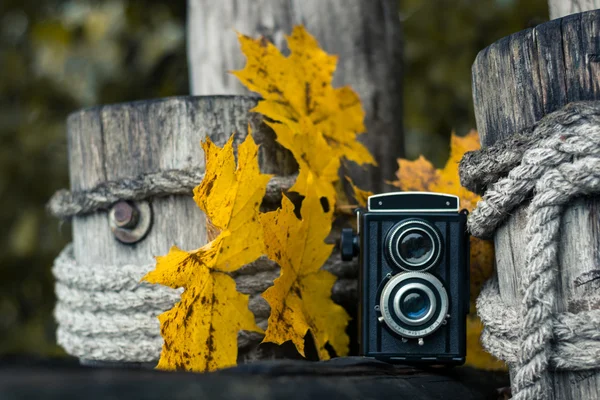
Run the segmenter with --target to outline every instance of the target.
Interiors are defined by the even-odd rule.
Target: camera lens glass
[[[449,304],[446,290],[442,282],[432,274],[415,271],[402,272],[389,278],[382,289],[379,300],[379,310],[386,325],[394,332],[408,338],[428,336],[441,326],[446,317]]]
[[[403,298],[400,301],[400,308],[402,313],[410,319],[417,320],[425,316],[431,307],[431,303],[428,296],[422,290],[414,289],[404,294]]]
[[[437,265],[441,259],[443,246],[440,234],[434,225],[427,221],[418,219],[408,219],[397,223],[388,231],[385,241],[386,255],[391,264],[405,271],[425,271]]]
[[[402,259],[406,261],[408,264],[417,265],[421,265],[426,262],[431,258],[434,250],[434,245],[431,236],[422,231],[416,230],[408,231],[402,236],[398,242],[398,252]]]

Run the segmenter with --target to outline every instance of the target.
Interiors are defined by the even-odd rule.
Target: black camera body
[[[399,192],[369,196],[367,209],[357,209],[357,236],[349,229],[343,230],[341,244],[342,259],[349,260],[358,255],[360,259],[359,292],[359,338],[361,355],[390,362],[459,365],[464,363],[466,354],[466,319],[469,309],[469,236],[466,228],[467,211],[459,211],[459,198],[452,195],[422,192]]]

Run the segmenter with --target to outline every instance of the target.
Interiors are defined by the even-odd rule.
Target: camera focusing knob
[[[340,248],[341,250],[341,259],[344,261],[351,261],[354,257],[358,255],[359,249],[358,236],[354,234],[353,230],[350,228],[343,228],[341,234]]]

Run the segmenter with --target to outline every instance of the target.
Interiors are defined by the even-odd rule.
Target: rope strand
[[[500,297],[497,282],[492,282],[485,287],[477,301],[478,312],[485,326],[482,341],[485,348],[496,356],[516,366],[513,383],[515,388],[514,400],[548,399],[550,395],[550,367],[576,370],[594,368],[600,363],[600,334],[592,334],[600,325],[600,312],[596,310],[574,314],[556,312],[559,231],[563,210],[575,197],[600,194],[600,102],[582,102],[571,104],[545,117],[530,130],[530,137],[518,136],[499,143],[491,148],[468,154],[463,159],[460,166],[461,182],[471,189],[487,188],[485,194],[469,218],[468,226],[473,235],[484,238],[492,237],[495,231],[507,218],[514,209],[533,196],[527,211],[527,252],[520,290],[524,298],[518,310],[507,306]],[[586,344],[586,355],[573,348]],[[572,331],[575,325],[579,331]]]

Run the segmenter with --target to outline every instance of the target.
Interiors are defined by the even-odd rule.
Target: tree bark
[[[248,93],[246,89],[228,71],[244,68],[245,57],[240,50],[235,31],[252,36],[264,36],[281,48],[285,47],[285,35],[291,33],[293,25],[302,24],[315,36],[326,51],[339,56],[339,65],[334,77],[334,86],[351,85],[358,93],[365,109],[367,134],[360,137],[372,153],[379,164],[379,168],[369,168],[365,171],[356,167],[351,168],[352,179],[361,187],[378,192],[384,189],[384,179],[392,180],[397,167],[396,159],[402,156],[404,151],[402,116],[402,94],[401,75],[402,71],[400,23],[398,17],[397,2],[393,0],[263,0],[244,1],[229,0],[188,0],[188,57],[192,94],[200,95]]]
[[[555,19],[564,17],[568,15],[593,10],[600,8],[600,0],[548,0],[550,19]]]
[[[600,11],[591,11],[555,20],[501,39],[479,53],[473,65],[473,94],[476,118],[482,146],[490,146],[499,140],[521,131],[530,126],[547,114],[561,108],[570,102],[584,100],[600,100],[600,69],[596,56],[600,51],[600,42],[597,28],[600,23]],[[597,289],[591,283],[577,284],[578,278],[598,269],[600,262],[600,199],[595,198],[575,201],[565,212],[562,221],[557,290],[561,295],[557,302],[557,312],[586,310],[594,305],[578,305],[576,299]],[[527,219],[525,204],[510,216],[505,224],[498,229],[495,236],[496,266],[503,301],[514,306],[521,304],[522,296],[519,290],[528,241],[525,230]],[[555,372],[552,377],[555,399],[587,399],[600,398],[600,370],[582,372]]]

